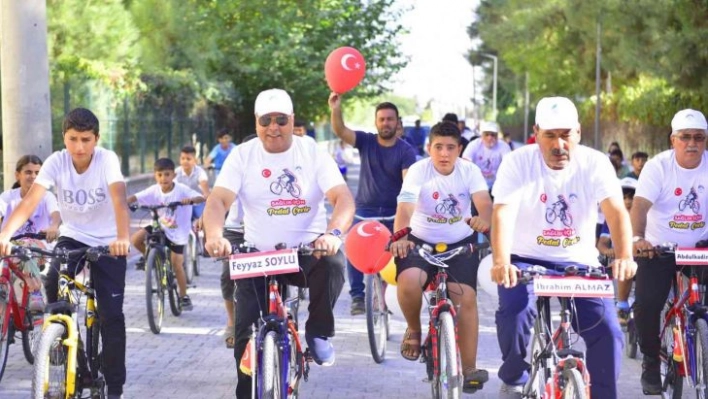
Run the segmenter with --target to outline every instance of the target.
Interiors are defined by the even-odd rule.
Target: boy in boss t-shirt
[[[191,226],[192,206],[177,206],[159,209],[159,222],[167,238],[167,245],[170,249],[170,261],[177,280],[180,298],[180,305],[183,310],[193,310],[191,298],[187,295],[186,280],[183,265],[183,253],[184,247],[187,243]],[[182,184],[174,182],[175,176],[175,164],[170,158],[160,158],[154,164],[154,175],[157,183],[127,198],[129,205],[136,202],[141,205],[165,205],[178,202],[184,205],[203,203],[205,199],[201,194]],[[146,247],[145,240],[148,234],[152,233],[152,226],[145,226],[132,235],[131,240],[136,249],[144,255],[146,254]],[[145,266],[143,259],[135,266],[144,270]]]
[[[126,256],[129,250],[129,215],[126,200],[126,189],[118,158],[114,152],[98,147],[99,131],[99,119],[89,110],[78,107],[65,116],[62,131],[64,144],[67,149],[52,154],[45,162],[32,186],[0,232],[0,253],[9,255],[11,250],[10,237],[33,213],[51,187],[56,187],[62,222],[56,248],[76,249],[85,247],[109,245],[112,257],[101,256],[90,270],[100,308],[102,345],[103,349],[103,370],[109,399],[121,398],[126,377],[125,364],[126,335],[123,307],[126,266]],[[58,293],[58,264],[53,264],[48,273],[45,286],[48,302],[56,302]],[[77,259],[68,265],[71,272],[79,273],[85,264]]]

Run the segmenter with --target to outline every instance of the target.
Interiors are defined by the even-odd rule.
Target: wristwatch
[[[638,242],[639,241],[644,240],[645,238],[641,236],[633,236],[632,241],[634,243]]]
[[[327,232],[326,234],[329,234],[341,239],[342,231],[338,229],[335,228]]]

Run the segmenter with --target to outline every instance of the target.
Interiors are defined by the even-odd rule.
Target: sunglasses
[[[486,132],[482,134],[485,136],[492,136],[497,137],[498,135],[498,133]]]
[[[685,134],[681,134],[683,135],[676,135],[677,138],[681,141],[687,143],[691,141],[692,139],[697,143],[701,143],[705,141],[706,139],[706,135],[701,134],[695,135]]]
[[[282,115],[274,116],[263,115],[258,118],[258,122],[260,126],[264,127],[268,127],[274,121],[280,126],[286,126],[289,121],[289,117],[286,115]]]

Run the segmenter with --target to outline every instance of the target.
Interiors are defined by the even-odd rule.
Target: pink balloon
[[[341,47],[332,51],[327,58],[325,64],[325,77],[329,87],[335,93],[341,94],[351,90],[357,86],[364,77],[366,70],[366,64],[364,59],[359,51],[351,47]]]

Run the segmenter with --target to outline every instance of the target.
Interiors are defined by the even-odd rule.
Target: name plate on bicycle
[[[234,254],[230,256],[229,262],[230,266],[230,278],[234,280],[255,277],[291,273],[300,271],[297,249],[285,249],[274,251]]]
[[[538,276],[534,278],[534,291],[536,296],[549,297],[565,297],[588,298],[614,298],[614,286],[612,280],[606,279],[595,279],[579,277],[547,276]]]
[[[699,266],[708,266],[708,249],[684,248],[679,248],[675,250],[675,259],[676,265]]]

